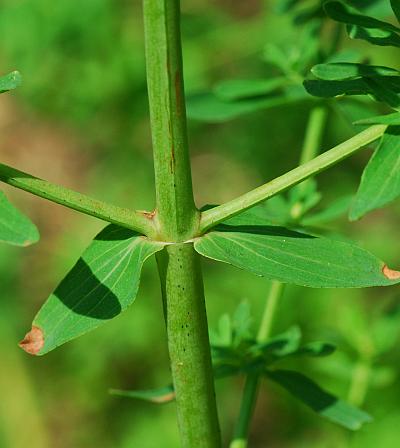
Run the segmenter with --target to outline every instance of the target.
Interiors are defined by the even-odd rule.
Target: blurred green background
[[[119,205],[151,210],[154,202],[151,146],[145,78],[142,13],[140,0],[2,0],[0,11],[0,74],[17,69],[24,75],[23,85],[15,93],[0,96],[0,161],[36,175]],[[179,446],[174,405],[157,406],[108,395],[108,388],[148,388],[162,386],[170,381],[164,324],[155,261],[146,264],[136,304],[113,322],[41,358],[28,357],[17,346],[39,307],[104,223],[4,186],[5,193],[37,223],[43,237],[38,245],[22,250],[3,245],[0,249],[0,338],[2,342],[0,376],[0,448],[72,448],[95,447],[147,448]],[[357,433],[342,430],[315,415],[276,387],[263,383],[252,427],[250,447],[372,447],[395,448],[400,440],[399,313],[384,314],[395,308],[400,298],[400,288],[357,290],[316,290],[288,286],[274,327],[277,332],[298,322],[307,340],[326,340],[339,346],[333,357],[290,365],[312,375],[320,384],[344,398],[360,391],[362,407],[374,416],[374,421]],[[297,165],[310,104],[284,106],[250,114],[223,124],[206,124],[189,120],[189,130],[196,201],[199,206],[227,200]],[[274,1],[250,0],[182,0],[185,78],[187,92],[200,91],[227,77],[268,77],[273,71],[260,58],[266,42],[287,45],[296,41],[298,31],[287,17],[277,14]],[[257,327],[269,285],[266,280],[221,264],[204,261],[205,283],[210,327],[216,327],[220,314],[231,313],[242,300],[250,302]],[[399,268],[399,227],[400,207],[398,202],[351,225],[344,218],[334,223],[333,228],[351,237],[392,266]],[[328,202],[340,194],[355,193],[363,167],[372,151],[366,150],[319,177],[320,187]],[[217,394],[225,444],[230,440],[240,401],[242,378],[218,380]],[[355,133],[347,122],[331,114],[322,149],[327,149]],[[394,65],[395,57],[389,48],[372,49],[361,43],[347,43],[343,44],[366,49],[375,63]],[[368,373],[360,380],[360,368]]]

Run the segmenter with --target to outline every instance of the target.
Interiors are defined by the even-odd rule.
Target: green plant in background
[[[296,372],[276,368],[274,364],[290,356],[319,356],[329,354],[333,347],[325,343],[300,344],[299,330],[271,338],[271,323],[274,310],[282,291],[282,282],[311,287],[360,287],[393,285],[400,282],[400,275],[371,254],[348,241],[323,236],[316,229],[304,229],[337,213],[338,205],[325,211],[325,218],[309,212],[319,199],[314,183],[309,178],[334,165],[387,133],[391,128],[386,122],[374,124],[343,143],[316,157],[326,112],[318,107],[312,113],[299,167],[225,204],[197,210],[193,198],[186,128],[179,22],[179,1],[144,0],[147,71],[156,185],[156,208],[153,212],[132,211],[89,198],[0,164],[0,178],[3,182],[111,223],[98,235],[40,310],[21,345],[28,353],[41,355],[117,316],[133,302],[137,292],[142,264],[156,253],[163,297],[174,390],[182,445],[193,447],[220,447],[220,435],[214,395],[213,375],[230,375],[245,372],[248,378],[233,447],[245,446],[259,378],[263,376],[278,383],[322,415],[354,430],[370,419],[368,415],[325,392],[309,379]],[[257,336],[249,332],[245,322],[249,311],[242,307],[235,322],[224,316],[217,337],[213,339],[213,366],[209,344],[202,276],[199,255],[234,265],[274,281],[262,325]],[[173,394],[170,386],[159,395],[148,392],[153,401],[165,401]],[[267,208],[272,208],[278,217],[272,220]],[[288,198],[277,196],[292,187]],[[279,201],[281,208],[271,206]]]
[[[390,110],[400,111],[400,71],[394,68],[362,64],[346,61],[317,65],[312,68],[312,73],[318,79],[306,81],[305,87],[311,94],[320,97],[334,97],[344,95],[367,95],[378,101],[384,103]],[[356,123],[360,125],[383,124],[388,126],[378,148],[364,171],[359,189],[350,211],[350,220],[357,220],[367,213],[388,204],[400,195],[400,112],[395,112],[388,115],[367,118]],[[327,1],[324,6],[326,12],[332,19],[346,24],[348,33],[351,38],[362,39],[375,45],[400,47],[400,31],[399,27],[363,14],[359,11],[344,3],[336,1]],[[390,1],[399,24],[400,20],[399,2],[395,0]]]

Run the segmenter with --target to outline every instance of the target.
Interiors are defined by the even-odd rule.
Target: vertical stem
[[[195,236],[199,223],[199,213],[194,204],[187,136],[182,67],[180,27],[180,0],[143,0],[145,29],[146,61],[156,188],[156,207],[155,220],[158,230],[158,237],[166,241],[177,243],[168,246],[157,255],[167,329],[168,343],[173,381],[176,394],[177,415],[182,446],[186,448],[219,448],[221,443],[218,423],[202,276],[199,257],[190,243],[182,243]]]
[[[247,376],[238,420],[235,429],[234,438],[230,445],[230,448],[246,448],[248,443],[248,435],[252,417],[257,399],[260,380],[260,375],[257,373],[252,373]],[[317,154],[321,141],[327,117],[327,111],[323,106],[318,106],[312,109],[308,122],[302,150],[300,160],[301,165],[313,159]],[[277,281],[273,281],[269,293],[265,306],[264,312],[257,337],[257,342],[262,343],[266,342],[271,334],[274,317],[280,300],[284,291],[285,285]],[[301,216],[302,212],[302,206],[301,202],[297,202],[292,208],[291,213],[293,218],[297,218]],[[305,188],[307,180],[301,184],[296,188]]]
[[[162,231],[162,238],[168,241],[183,241],[192,237],[198,225],[199,215],[194,203],[187,135],[186,114],[184,95],[180,30],[180,0],[143,0],[144,14],[146,57],[147,77],[155,171],[156,191],[156,219]]]
[[[248,434],[250,425],[257,399],[260,382],[260,378],[258,373],[248,374],[246,380],[238,420],[235,428],[234,439],[230,445],[230,448],[246,448],[248,443]]]
[[[322,139],[328,114],[327,109],[323,106],[316,106],[311,111],[308,121],[303,145],[300,158],[300,166],[314,159],[318,154]],[[292,219],[297,219],[301,217],[303,213],[303,206],[301,201],[294,203],[291,212]],[[301,193],[305,192],[310,181],[309,179],[308,179],[298,185],[297,188]]]
[[[278,281],[273,281],[271,287],[268,298],[266,303],[264,312],[257,338],[258,343],[263,343],[267,341],[271,333],[273,321],[279,300],[282,297],[285,285]]]
[[[255,407],[261,378],[257,371],[248,375],[246,378],[244,390],[238,419],[235,428],[234,438],[230,445],[230,448],[246,448],[248,443],[248,437],[251,421]],[[285,285],[277,281],[273,281],[266,301],[264,313],[257,337],[257,342],[262,343],[266,342],[270,336],[272,328],[273,319],[279,302],[283,294]]]
[[[317,156],[320,146],[327,117],[327,109],[323,106],[315,106],[311,111],[307,126],[306,132],[300,159],[300,165],[308,162]]]
[[[192,448],[220,448],[220,438],[217,413],[215,403],[215,395],[209,344],[207,321],[204,298],[202,275],[199,256],[194,250],[193,244],[182,244],[169,245],[163,252],[157,254],[157,258],[162,286],[167,327],[168,341],[172,372],[176,394],[176,398],[178,417],[182,446]]]

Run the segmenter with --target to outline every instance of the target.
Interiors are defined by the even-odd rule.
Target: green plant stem
[[[217,412],[215,404],[215,396],[204,295],[202,274],[199,255],[195,252],[192,244],[179,243],[169,246],[157,255],[157,259],[162,285],[162,290],[172,373],[175,391],[179,426],[182,446],[190,448],[217,448],[221,446]]]
[[[300,158],[300,165],[303,165],[312,160],[317,156],[320,148],[323,135],[328,114],[327,108],[321,105],[313,108],[311,111],[308,121],[303,145]],[[304,214],[303,201],[298,201],[292,206],[291,215],[294,220],[298,219]],[[307,179],[299,184],[297,188],[300,189],[300,198],[306,190],[310,179]]]
[[[267,299],[263,316],[260,326],[257,338],[257,343],[263,343],[267,341],[271,334],[272,327],[275,314],[279,302],[284,292],[285,284],[278,281],[272,281],[271,288]]]
[[[235,427],[234,438],[230,445],[230,448],[246,448],[248,443],[248,436],[251,422],[256,403],[261,377],[258,372],[254,372],[246,376],[245,385],[238,419]],[[285,285],[277,281],[273,281],[265,305],[263,316],[257,337],[257,342],[261,344],[266,342],[269,338],[271,334],[273,321],[277,308],[279,302],[283,294]]]
[[[0,164],[0,181],[48,200],[91,216],[137,231],[150,237],[155,235],[155,228],[151,218],[151,213],[135,211],[110,204],[94,199],[82,194],[61,186],[54,184],[18,170],[4,164]]]
[[[312,176],[316,175],[351,155],[366,145],[374,141],[383,135],[387,127],[386,125],[375,125],[365,130],[339,145],[329,150],[310,161],[267,183],[251,191],[224,204],[205,211],[201,214],[200,233],[202,233],[228,218],[232,217],[253,206],[280,193]]]
[[[187,136],[186,113],[184,96],[180,32],[180,7],[179,0],[144,0],[145,37],[147,77],[155,170],[157,214],[156,218],[163,233],[162,238],[167,241],[184,241],[192,237],[199,224],[199,213],[194,204]]]
[[[248,441],[248,435],[252,418],[256,403],[261,378],[260,373],[252,373],[247,376],[238,420],[235,429],[234,439],[229,448],[246,448]],[[312,109],[309,117],[300,159],[301,166],[314,159],[318,152],[321,142],[327,118],[327,111],[325,107],[321,106],[317,106]],[[269,338],[272,331],[273,322],[279,302],[283,296],[285,285],[278,281],[272,281],[270,290],[266,301],[263,315],[257,337],[257,342],[261,344],[265,343]],[[300,202],[293,205],[292,212],[297,211],[301,217],[301,204]]]
[[[315,107],[312,109],[309,117],[307,126],[302,150],[300,160],[300,166],[310,161],[316,157],[320,148],[328,113],[326,107],[321,105]]]
[[[249,429],[257,399],[260,382],[260,377],[258,373],[254,373],[247,375],[246,379],[238,418],[235,429],[234,438],[230,445],[230,448],[246,448],[248,445],[248,437]]]
[[[188,146],[187,142],[180,34],[180,6],[178,0],[144,0],[144,13],[147,74],[156,187],[156,219],[162,240],[177,243],[168,246],[157,255],[167,330],[169,352],[174,388],[176,392],[176,403],[181,444],[185,448],[219,448],[221,444],[216,405],[202,276],[199,256],[194,250],[192,243],[182,243],[194,236],[199,224],[199,213],[194,204]]]

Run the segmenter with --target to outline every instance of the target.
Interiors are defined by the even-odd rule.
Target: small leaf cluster
[[[324,390],[304,374],[297,371],[282,368],[279,364],[292,358],[300,359],[304,357],[323,357],[328,356],[334,352],[336,348],[333,344],[319,341],[306,343],[301,343],[302,335],[300,329],[295,326],[285,332],[270,338],[265,342],[259,343],[252,331],[249,305],[244,302],[237,309],[232,320],[228,315],[224,315],[220,318],[218,330],[211,333],[211,338],[214,369],[217,377],[221,376],[243,374],[261,374],[265,379],[275,382],[295,398],[316,412],[322,417],[349,429],[358,429],[365,423],[372,419],[369,415],[339,399]]]
[[[305,80],[304,86],[311,95],[324,98],[339,97],[351,95],[368,96],[379,102],[383,103],[389,110],[400,111],[400,75],[400,71],[394,68],[346,61],[341,61],[315,65],[311,70],[316,79]],[[351,220],[357,220],[367,213],[388,204],[400,196],[400,112],[395,112],[390,114],[371,117],[355,123],[359,125],[388,125],[387,130],[373,156],[364,171],[358,191],[351,208],[349,216]],[[361,39],[373,45],[398,47],[400,52],[400,22],[399,5],[397,0],[392,0],[391,5],[399,26],[362,13],[347,2],[335,1],[328,1],[324,3],[324,10],[329,17],[338,22],[346,24],[347,31],[350,38],[355,39]]]
[[[302,403],[324,418],[351,430],[357,430],[365,423],[371,421],[371,417],[366,413],[329,393],[304,374],[294,370],[289,370],[280,366],[283,362],[293,358],[300,359],[304,357],[326,357],[333,353],[336,348],[333,344],[319,341],[306,343],[301,343],[302,335],[300,329],[295,326],[282,333],[270,338],[265,343],[258,343],[252,329],[252,319],[250,307],[247,302],[242,302],[237,309],[232,317],[227,314],[221,316],[217,329],[210,331],[213,367],[215,378],[221,378],[239,375],[258,375],[279,385],[294,398]],[[159,404],[169,402],[174,399],[173,385],[157,389],[128,391],[122,390],[111,390],[112,394],[130,398],[139,399]]]
[[[332,344],[320,342],[301,344],[301,330],[295,326],[283,333],[271,338],[266,342],[259,343],[252,331],[252,321],[250,307],[247,302],[241,302],[232,319],[228,314],[222,315],[216,330],[210,332],[210,338],[212,347],[213,363],[217,378],[234,374],[256,372],[261,373],[273,366],[278,361],[297,356],[326,356],[334,352],[335,348]]]

